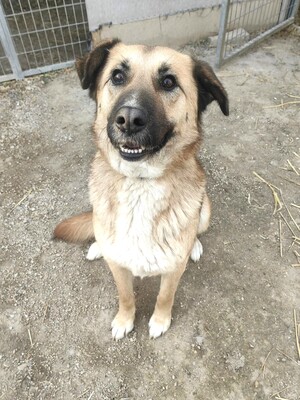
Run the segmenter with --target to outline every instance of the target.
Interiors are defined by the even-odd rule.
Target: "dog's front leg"
[[[149,334],[151,338],[156,338],[166,332],[170,326],[171,322],[171,318],[172,308],[174,301],[175,293],[177,289],[178,284],[187,264],[187,260],[177,268],[174,272],[163,274],[161,276],[161,281],[159,294],[158,294],[154,312],[149,322]]]
[[[200,212],[198,228],[198,232],[197,233],[198,235],[206,231],[209,225],[211,210],[210,200],[209,199],[206,193],[205,193],[202,206]],[[190,256],[193,261],[195,262],[199,261],[203,253],[203,247],[199,239],[196,237],[192,251]]]
[[[133,277],[132,273],[128,270],[119,266],[115,263],[109,262],[109,266],[114,278],[117,287],[119,298],[119,310],[117,314],[111,324],[112,330],[112,335],[115,340],[122,339],[126,335],[132,330],[134,326],[135,310],[135,301],[133,289]]]

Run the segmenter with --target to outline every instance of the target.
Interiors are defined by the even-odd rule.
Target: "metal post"
[[[3,7],[2,6],[1,1],[0,3],[0,38],[6,55],[10,63],[12,71],[16,79],[22,79],[25,77],[24,76],[17,54],[15,50],[14,44],[11,38],[9,27],[6,21]]]
[[[292,8],[290,16],[291,15],[293,17],[295,17],[298,9],[299,7],[300,0],[291,0],[291,4]]]
[[[291,0],[283,0],[281,4],[281,9],[278,23],[280,23],[287,19],[288,14],[289,10],[289,3],[291,3]]]
[[[222,0],[222,6],[220,20],[220,25],[218,37],[217,48],[216,61],[215,65],[218,69],[219,68],[222,62],[224,53],[224,48],[226,32],[230,2],[230,0]]]

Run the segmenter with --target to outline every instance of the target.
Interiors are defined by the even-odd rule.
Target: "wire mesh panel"
[[[1,42],[0,42],[0,82],[4,80],[11,79],[15,78],[8,58],[9,57],[7,57]],[[3,79],[1,79],[2,78],[3,76]]]
[[[10,65],[9,60],[5,53],[2,45],[0,41],[0,75],[5,75],[12,74],[12,70]]]
[[[299,0],[223,0],[222,7],[220,27],[217,50],[217,58],[216,65],[219,66],[226,61],[248,49],[248,48],[262,40],[268,36],[282,29],[292,23],[299,5]]]
[[[82,55],[87,49],[88,27],[85,3],[83,0],[2,0],[2,7],[16,54],[22,71],[24,76],[53,70],[71,65],[76,57]],[[6,72],[5,60],[2,61],[1,47],[0,50],[0,74],[4,75]]]

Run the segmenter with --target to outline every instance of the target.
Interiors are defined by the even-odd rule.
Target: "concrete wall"
[[[99,26],[110,24],[124,24],[136,21],[151,19],[159,17],[172,15],[183,12],[195,10],[203,8],[211,8],[221,4],[221,0],[86,0],[86,4],[90,31],[94,31],[100,28]]]
[[[118,37],[128,44],[137,43],[152,45],[164,45],[176,48],[189,42],[194,41],[218,34],[221,6],[221,0],[154,0],[150,1],[140,0],[103,0],[99,1],[93,0],[86,0],[90,28],[95,45],[100,40],[105,38]],[[262,31],[279,22],[282,0],[275,0],[265,3],[260,0],[238,0],[232,5],[229,16],[232,21],[229,25],[228,30],[242,28],[250,32]]]
[[[92,33],[94,44],[100,40],[105,38],[118,37],[127,44],[140,43],[151,45],[161,45],[173,47],[178,47],[192,41],[212,35],[214,35],[218,32],[220,13],[220,8],[206,9],[186,12],[165,17],[161,17],[115,25],[105,25],[100,29]]]

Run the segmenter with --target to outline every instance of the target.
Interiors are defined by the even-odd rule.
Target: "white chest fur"
[[[113,232],[108,232],[103,230],[97,239],[101,252],[106,259],[111,260],[126,268],[130,269],[135,276],[145,276],[159,274],[173,270],[179,262],[185,259],[187,250],[185,245],[179,239],[182,223],[185,225],[189,221],[178,221],[174,216],[167,219],[164,213],[168,208],[170,201],[170,190],[163,184],[154,179],[153,180],[133,179],[127,178],[118,194],[117,201],[117,209],[112,222]]]

